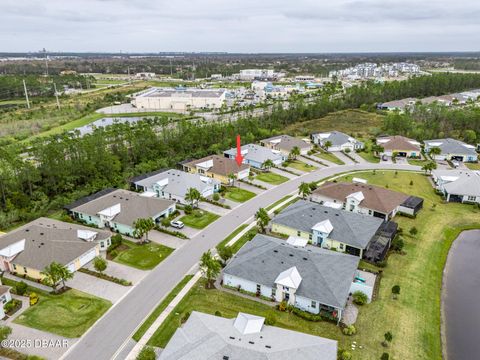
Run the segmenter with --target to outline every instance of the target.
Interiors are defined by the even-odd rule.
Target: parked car
[[[452,164],[454,167],[454,168],[458,168],[460,165],[460,163],[458,161],[454,160],[453,159]]]
[[[175,228],[182,229],[184,227],[184,223],[178,220],[173,220],[175,221],[171,221],[170,225]]]

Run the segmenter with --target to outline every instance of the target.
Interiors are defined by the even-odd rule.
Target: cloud
[[[280,52],[390,51],[432,51],[477,50],[480,42],[480,1],[466,0],[454,2],[447,0],[402,1],[398,0],[341,0],[333,1],[309,0],[229,0],[178,0],[174,1],[130,0],[14,0],[1,0],[0,5],[0,51],[28,51],[45,47],[50,50],[77,51],[180,51]]]

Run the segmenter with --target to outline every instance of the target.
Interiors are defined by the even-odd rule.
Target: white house
[[[455,139],[449,138],[444,139],[428,140],[424,140],[425,148],[425,152],[429,153],[432,148],[439,148],[441,153],[437,155],[433,155],[433,158],[437,160],[454,160],[464,162],[478,162],[478,155],[476,151],[475,146],[467,144],[461,141]]]
[[[480,203],[480,171],[462,170],[434,170],[432,173],[432,178],[435,184],[437,190],[442,192],[448,202],[476,203]]]
[[[360,150],[364,148],[364,143],[357,140],[356,139],[341,132],[335,131],[330,132],[318,133],[311,134],[312,142],[320,146],[324,147],[327,142],[331,143],[327,150],[330,151],[355,151]]]

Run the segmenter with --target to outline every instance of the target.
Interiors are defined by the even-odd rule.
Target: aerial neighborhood
[[[69,203],[59,215],[38,218],[0,236],[0,253],[3,284],[0,288],[4,319],[49,332],[47,327],[30,319],[29,314],[42,309],[42,298],[74,293],[80,298],[88,297],[102,310],[89,314],[89,327],[114,304],[118,303],[131,287],[138,290],[148,274],[157,273],[159,281],[165,281],[162,262],[168,257],[175,257],[192,244],[199,245],[208,240],[212,246],[201,257],[198,270],[190,270],[182,283],[184,292],[175,291],[176,310],[166,309],[166,322],[179,323],[168,331],[161,325],[152,325],[159,313],[146,314],[148,326],[158,326],[154,332],[138,331],[131,354],[138,354],[151,344],[163,349],[156,358],[168,360],[193,358],[212,359],[257,358],[276,358],[276,353],[300,358],[334,360],[343,354],[362,350],[364,345],[347,340],[357,332],[358,321],[365,321],[365,309],[385,302],[386,290],[397,300],[400,285],[388,283],[392,289],[385,290],[383,273],[390,265],[390,258],[404,254],[405,239],[415,239],[421,226],[416,217],[435,211],[430,195],[412,190],[419,181],[433,194],[435,204],[459,203],[480,204],[480,172],[465,165],[479,161],[475,147],[451,138],[419,141],[398,135],[359,139],[339,131],[313,132],[309,139],[281,134],[203,157],[179,162],[176,168],[163,168],[131,177],[125,188],[106,188]],[[256,212],[248,219],[234,221],[236,229],[225,229],[221,218],[242,209],[242,203],[255,204]],[[295,183],[296,191],[281,192],[282,198],[268,198],[269,190],[288,188],[281,184]],[[193,291],[200,298],[198,307],[184,307]],[[322,169],[336,169],[337,176],[318,177]],[[65,338],[81,336],[82,332],[55,331]],[[25,283],[29,303],[23,306],[22,287]],[[142,101],[167,94],[144,93]],[[286,321],[287,326],[275,327],[276,319]],[[170,319],[177,314],[183,317],[181,321]],[[322,331],[305,330],[317,325]],[[217,300],[208,300],[211,292]]]

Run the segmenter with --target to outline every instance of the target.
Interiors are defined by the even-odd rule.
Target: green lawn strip
[[[285,201],[293,195],[287,195],[285,196],[279,200],[272,204],[266,207],[265,209],[268,211],[272,209],[276,206]]]
[[[478,163],[464,163],[469,169],[474,170],[480,170],[480,162],[476,162]]]
[[[421,167],[428,163],[430,161],[415,159],[407,159],[408,163],[411,165],[419,166]]]
[[[40,298],[38,303],[29,308],[15,319],[14,323],[45,331],[69,338],[81,337],[93,323],[105,313],[112,304],[108,301],[74,289],[71,289],[60,295],[54,295],[35,290]]]
[[[276,209],[274,212],[276,214],[280,213],[282,210],[299,200],[300,200],[300,197],[296,197],[294,198],[288,202]]]
[[[323,151],[321,151],[313,155],[315,156],[322,159],[326,160],[339,165],[344,165],[344,162],[340,159],[331,153]]]
[[[284,176],[271,172],[267,172],[263,173],[259,173],[255,178],[256,179],[260,181],[261,181],[275,185],[278,185],[288,181],[288,178]]]
[[[232,252],[234,253],[238,252],[243,245],[247,242],[251,240],[256,235],[258,231],[255,227],[249,230],[231,246]]]
[[[380,158],[375,156],[371,151],[367,150],[368,151],[362,151],[356,153],[368,162],[373,163],[378,163],[380,162]]]
[[[353,338],[363,349],[356,349],[357,357],[363,359],[378,359],[385,350],[380,344],[386,331],[391,331],[395,337],[388,351],[393,359],[442,359],[440,328],[440,302],[443,270],[448,252],[453,241],[461,230],[480,227],[479,219],[480,210],[471,205],[451,203],[443,203],[442,198],[436,195],[427,177],[423,174],[410,172],[378,171],[368,171],[346,176],[337,181],[351,180],[353,176],[360,176],[372,184],[384,186],[388,185],[388,188],[424,198],[424,206],[415,219],[399,216],[394,219],[404,231],[405,255],[391,254],[388,260],[388,266],[384,267],[378,299],[367,306],[361,308],[361,313],[355,325],[359,333]],[[398,300],[392,300],[391,289],[394,285],[400,285],[401,293]],[[418,229],[418,233],[414,238],[407,233],[413,225]]]
[[[217,245],[217,249],[219,249],[225,246],[231,240],[249,225],[247,224],[242,224],[237,228],[228,236]]]
[[[174,251],[174,249],[168,247],[157,243],[140,244],[124,239],[122,243],[130,248],[122,251],[115,257],[113,261],[129,266],[142,270],[148,270],[152,269],[156,266]]]
[[[187,226],[198,229],[202,229],[220,217],[219,215],[211,213],[207,211],[203,210],[194,210],[192,214],[186,215],[178,219],[183,222]]]
[[[256,194],[250,191],[236,187],[226,187],[226,191],[223,194],[224,197],[232,201],[239,202],[243,202],[247,201],[256,196]]]
[[[153,311],[149,316],[138,329],[132,338],[138,342],[149,328],[150,328],[155,321],[177,295],[185,286],[190,280],[194,275],[186,275],[176,286],[164,299]]]
[[[299,160],[287,160],[286,162],[287,166],[304,172],[309,172],[313,171],[317,169],[318,168],[312,165],[308,164],[307,164]]]

